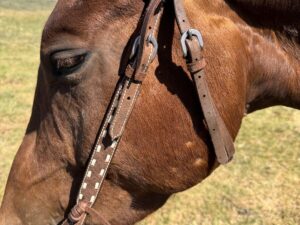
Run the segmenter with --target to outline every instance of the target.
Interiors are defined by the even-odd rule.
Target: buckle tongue
[[[200,47],[202,48],[204,47],[204,43],[202,35],[199,30],[194,29],[190,29],[186,31],[186,32],[182,34],[181,39],[181,45],[183,53],[183,57],[186,58],[188,56],[188,52],[186,44],[186,40],[189,39],[191,40],[194,37],[196,37],[198,41]]]

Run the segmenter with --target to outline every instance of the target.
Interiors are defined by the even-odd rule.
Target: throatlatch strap
[[[207,85],[206,75],[204,71],[204,68],[206,64],[202,54],[203,42],[202,37],[200,32],[192,28],[187,17],[181,0],[174,0],[174,3],[176,19],[179,29],[182,35],[182,39],[181,39],[185,56],[187,60],[188,68],[192,75],[196,88],[198,96],[204,116],[211,138],[216,156],[219,163],[224,164],[228,163],[233,157],[235,151],[233,141],[231,136],[217,108],[210,92],[208,84]]]

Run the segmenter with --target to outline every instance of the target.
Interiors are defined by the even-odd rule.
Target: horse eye
[[[51,57],[51,61],[54,72],[55,75],[60,76],[68,75],[76,71],[84,63],[87,53],[85,52],[78,52],[70,50],[70,51],[54,53]]]

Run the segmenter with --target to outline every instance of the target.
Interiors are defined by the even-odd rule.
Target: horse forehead
[[[57,5],[59,8],[63,8],[69,10],[69,9],[73,9],[77,7],[87,7],[91,6],[95,7],[104,8],[112,3],[116,1],[117,0],[106,1],[108,0],[59,0],[57,1]],[[92,9],[91,7],[90,9]]]
[[[89,16],[98,16],[99,18],[104,17],[105,17],[107,13],[117,8],[119,8],[125,5],[131,5],[131,1],[129,0],[108,0],[110,1],[104,0],[58,0],[57,4],[52,15],[64,19],[71,17],[73,20],[85,18]]]
[[[104,23],[105,16],[110,10],[112,1],[109,5],[108,1],[84,0],[59,0],[56,6],[48,20],[45,26],[44,31],[43,40],[47,39],[56,35],[59,33],[64,33],[68,32],[74,34],[78,34],[86,32],[86,31],[95,30],[94,28],[99,26]]]
[[[56,6],[48,20],[45,26],[43,34],[43,41],[44,43],[51,39],[59,34],[69,33],[73,34],[77,36],[90,36],[97,31],[101,31],[101,27],[106,26],[106,27],[111,25],[113,21],[117,21],[122,19],[125,15],[130,14],[134,14],[136,6],[134,6],[130,0],[109,0],[111,1],[103,0],[59,0]]]

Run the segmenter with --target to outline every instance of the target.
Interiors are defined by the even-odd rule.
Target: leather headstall
[[[133,43],[126,69],[120,78],[104,119],[101,126],[91,153],[87,168],[77,197],[77,203],[72,209],[67,218],[62,223],[62,225],[83,225],[87,215],[90,215],[92,220],[98,222],[94,224],[105,225],[110,225],[104,218],[92,208],[100,192],[108,170],[113,158],[133,108],[139,95],[142,84],[147,74],[147,71],[150,65],[155,58],[158,50],[157,36],[164,7],[167,1],[159,0],[151,0],[144,14],[140,32]],[[209,90],[204,69],[206,64],[202,54],[203,44],[202,34],[197,30],[191,28],[189,21],[187,17],[181,0],[173,0],[174,4],[176,19],[181,35],[181,42],[184,58],[186,57],[187,67],[193,78],[203,112],[218,162],[222,164],[228,163],[232,159],[234,152],[234,148],[233,141],[226,126],[217,109],[214,101]]]

